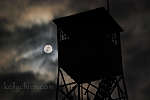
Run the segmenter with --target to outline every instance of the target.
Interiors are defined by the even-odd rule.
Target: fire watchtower
[[[54,22],[57,26],[58,34],[57,32],[58,38],[58,66],[59,64],[58,70],[57,91],[57,95],[56,99],[59,100],[116,100],[127,100],[127,93],[124,80],[123,73],[122,61],[121,50],[120,36],[120,32],[123,32],[122,28],[115,21],[104,8],[98,8],[93,10],[81,13],[74,15],[61,18],[54,20]],[[62,69],[75,81],[67,84],[62,72]],[[63,95],[62,98],[57,98],[61,96],[59,95]],[[64,82],[60,84],[61,79]]]

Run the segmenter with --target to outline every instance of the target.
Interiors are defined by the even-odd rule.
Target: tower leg
[[[78,100],[80,100],[80,83],[78,83]]]
[[[57,81],[56,94],[56,100],[60,100],[58,99],[59,95],[59,82],[60,78],[59,80],[60,74],[59,67],[58,70]]]

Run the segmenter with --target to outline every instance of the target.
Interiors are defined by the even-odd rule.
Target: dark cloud
[[[16,49],[22,51],[17,55],[16,50],[12,48],[19,48],[12,44],[21,44],[21,41],[23,41],[26,43],[22,46],[26,47],[29,42],[24,41],[29,37],[34,37],[35,33],[40,33],[39,37],[43,35],[44,30],[47,30],[47,26],[43,26],[44,24],[47,25],[51,19],[80,12],[99,7],[106,4],[103,0],[44,0],[6,0],[0,2],[0,36],[1,34],[0,41],[1,49],[0,53],[1,57],[0,65],[5,64],[7,66],[1,66],[1,70],[11,70],[15,71],[18,67],[12,62],[13,57],[21,57],[20,53],[25,53],[31,50],[29,49]],[[111,0],[110,8],[111,14],[123,28],[125,32],[124,31],[121,35],[123,51],[124,68],[126,79],[129,97],[129,99],[134,100],[149,100],[149,92],[150,86],[149,88],[150,65],[149,61],[150,57],[150,47],[149,45],[150,41],[149,36],[150,30],[149,25],[150,27],[150,22],[149,18],[150,16],[149,12],[150,8],[149,6],[150,0],[117,0],[113,1]],[[25,59],[21,60],[20,59],[20,63],[24,63],[29,62]],[[33,40],[33,43],[39,45],[39,42]],[[11,63],[14,67],[9,69],[8,67]],[[20,99],[20,97],[16,97],[14,100]],[[5,46],[10,48],[4,49]],[[35,48],[30,45],[33,50]],[[37,61],[40,62],[40,60],[36,58]],[[32,70],[29,71],[33,73]],[[2,100],[7,100],[6,98]],[[56,64],[51,64],[54,65]],[[32,98],[34,97],[29,97]]]
[[[1,95],[0,96],[2,100],[21,100],[19,99],[26,100],[42,100],[40,99],[45,100],[49,100],[47,99],[51,98],[51,100],[55,100],[55,94],[56,86],[54,82],[48,82],[46,83],[40,82],[32,72],[27,72],[23,73],[18,73],[2,74],[0,76],[0,91]]]
[[[96,8],[100,7],[105,6],[105,3],[107,3],[103,0],[72,0],[70,4],[70,8],[77,13],[80,12],[87,11],[87,10]]]
[[[142,0],[144,1],[139,0],[133,1],[135,0],[124,0],[120,1],[119,0],[115,1],[112,1],[111,6],[111,14],[116,18],[123,28],[125,32],[121,34],[123,55],[124,62],[125,68],[124,68],[126,79],[128,89],[129,99],[134,100],[148,100],[149,98],[149,94],[147,90],[150,89],[149,86],[148,88],[150,82],[149,81],[150,71],[149,73],[150,67],[149,68],[150,64],[149,62],[150,56],[150,45],[149,47],[150,42],[149,35],[150,31],[149,27],[150,23],[149,18],[150,16],[149,11],[150,9],[148,5],[149,0]]]

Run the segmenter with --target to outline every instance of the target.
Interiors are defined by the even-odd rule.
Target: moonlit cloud
[[[36,24],[37,25],[45,24],[50,23],[48,22],[54,19],[54,18],[59,16],[63,16],[68,12],[69,6],[70,1],[68,0],[64,0],[60,2],[59,0],[58,1],[48,0],[43,0],[42,2],[39,0],[38,0],[35,2],[31,0],[13,0],[7,0],[4,2],[0,2],[0,12],[0,19],[3,18],[5,18],[7,21],[7,23],[5,23],[6,28],[12,31],[17,27],[27,27],[29,28]],[[15,4],[11,5],[10,4],[11,2],[15,2]]]
[[[25,77],[26,76],[32,76],[37,78],[31,80],[55,80],[56,76],[56,69],[55,71],[56,66],[54,62],[57,61],[57,51],[55,51],[53,57],[42,57],[36,54],[40,53],[38,46],[40,41],[35,42],[36,46],[35,47],[30,44],[28,48],[27,45],[30,41],[32,36],[36,34],[42,37],[52,37],[51,33],[55,30],[48,28],[42,27],[47,25],[52,20],[56,18],[73,14],[95,8],[105,5],[105,0],[1,0],[0,5],[0,66],[0,73],[5,73],[16,72],[16,76],[22,76],[22,73],[25,73]],[[149,26],[150,22],[149,20],[150,14],[149,15],[150,6],[149,8],[150,0],[119,0],[115,1],[111,0],[110,8],[110,12],[112,16],[116,19],[119,24],[123,27],[124,31],[121,35],[121,39],[123,40],[123,50],[124,70],[126,78],[127,87],[128,89],[129,99],[136,100],[149,100],[150,80],[149,82],[150,70],[150,65],[149,61],[150,57],[150,47],[149,45],[150,41],[149,36],[150,30]],[[15,98],[11,96],[7,96],[2,98],[2,100],[19,100],[23,98],[21,97]],[[22,42],[26,43],[23,47],[18,45],[22,43]],[[41,100],[41,98],[37,98],[34,100]],[[53,63],[49,63],[50,59]],[[51,97],[51,100],[55,98]],[[35,58],[35,60],[31,59],[32,58]],[[26,59],[31,58],[29,60]],[[51,67],[48,66],[51,65]]]

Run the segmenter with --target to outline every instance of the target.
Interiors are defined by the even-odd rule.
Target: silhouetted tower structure
[[[120,32],[123,32],[122,28],[115,21],[104,8],[98,8],[93,10],[81,13],[74,15],[61,18],[54,20],[54,22],[57,26],[58,33],[58,65],[59,63],[58,71],[57,88],[56,99],[59,100],[128,100],[128,98],[125,84],[124,79],[122,63],[121,48],[120,36]],[[62,70],[66,72],[74,81],[68,83],[64,76]]]

